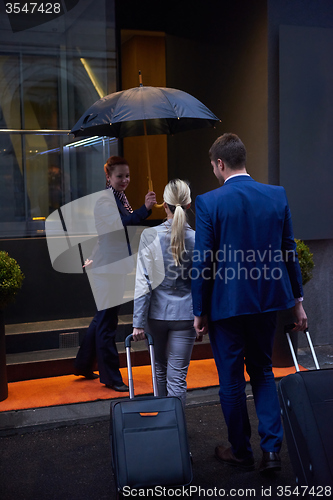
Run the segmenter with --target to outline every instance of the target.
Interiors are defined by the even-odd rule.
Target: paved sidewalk
[[[112,473],[109,440],[109,422],[110,400],[10,412],[0,412],[0,500],[111,500],[117,497]],[[265,478],[258,471],[261,454],[257,429],[258,424],[249,383],[247,389],[249,414],[252,428],[252,443],[257,467],[255,471],[245,473],[217,461],[214,457],[214,447],[219,444],[227,444],[227,432],[218,399],[218,387],[188,391],[186,414],[190,447],[193,457],[193,469],[194,477],[192,485],[184,490],[157,490],[149,498],[167,498],[171,496],[197,499],[206,498],[218,499],[223,497],[280,499],[302,497],[302,491],[297,489],[285,441],[281,451],[282,471]],[[316,347],[320,367],[333,368],[333,346]],[[313,365],[308,348],[299,349],[299,363],[311,370]],[[139,498],[140,491],[132,492],[129,498]]]
[[[109,439],[109,420],[92,423],[75,425],[0,437],[1,456],[0,481],[1,487],[1,500],[108,500],[116,498],[116,490],[112,472]],[[174,490],[167,491],[157,490],[149,498],[167,498],[174,496],[188,497],[195,499],[204,498],[241,497],[264,498],[268,497],[272,499],[286,498],[281,494],[291,488],[293,491],[296,485],[285,444],[282,449],[282,471],[269,477],[262,477],[258,471],[258,467],[261,456],[253,399],[249,398],[248,404],[253,433],[252,443],[257,467],[255,471],[245,473],[217,461],[214,456],[214,449],[217,444],[227,443],[227,432],[219,404],[190,404],[186,409],[186,414],[190,447],[193,457],[193,484],[182,492]],[[130,498],[139,497],[140,490],[131,492]]]

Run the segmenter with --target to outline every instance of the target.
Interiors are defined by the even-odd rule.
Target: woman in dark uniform
[[[132,209],[124,193],[130,181],[130,173],[128,163],[123,157],[111,156],[104,166],[106,178],[106,190],[96,204],[94,215],[98,236],[98,240],[91,257],[85,264],[92,276],[94,294],[98,310],[93,319],[82,342],[75,361],[75,374],[84,376],[89,379],[98,377],[93,372],[94,363],[97,356],[100,382],[117,391],[124,392],[128,390],[128,386],[124,384],[119,368],[119,359],[115,339],[120,305],[111,306],[113,303],[120,304],[119,296],[123,293],[126,272],[117,271],[111,276],[109,270],[112,263],[119,268],[123,265],[117,263],[130,254],[129,242],[124,239],[127,225],[138,225],[151,214],[151,210],[156,202],[156,194],[150,190],[145,197],[145,203],[137,210]],[[122,224],[123,228],[119,228],[119,214]]]

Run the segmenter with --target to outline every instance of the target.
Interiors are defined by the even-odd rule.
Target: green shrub
[[[16,260],[10,257],[6,251],[0,251],[0,310],[4,309],[9,303],[15,300],[16,295],[22,287],[24,276]]]
[[[310,251],[309,247],[301,240],[295,239],[297,246],[297,250],[302,276],[302,281],[304,285],[312,279],[312,270],[314,267],[313,255]]]

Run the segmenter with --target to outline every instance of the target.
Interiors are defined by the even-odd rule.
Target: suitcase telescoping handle
[[[295,365],[296,371],[300,371],[298,363],[293,345],[291,340],[290,333],[289,333],[295,326],[294,324],[290,324],[285,326],[285,331],[293,359]],[[304,330],[304,332],[307,338],[316,368],[317,369],[319,370],[320,368],[318,361],[308,329]]]
[[[134,387],[132,371],[131,356],[130,350],[131,346],[131,342],[133,339],[132,333],[126,337],[125,342],[126,354],[128,375],[129,395],[130,399],[134,399]],[[153,337],[149,333],[145,333],[146,338],[148,342],[148,348],[150,357],[151,365],[152,376],[153,390],[154,396],[158,397],[158,392],[156,374],[155,360],[154,347]]]

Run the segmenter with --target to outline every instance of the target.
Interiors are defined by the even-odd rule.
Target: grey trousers
[[[185,408],[187,386],[186,379],[194,342],[196,337],[196,333],[193,326],[193,320],[185,321],[166,321],[149,319],[147,329],[154,339],[156,370],[157,383],[159,396],[176,396],[180,398]]]

